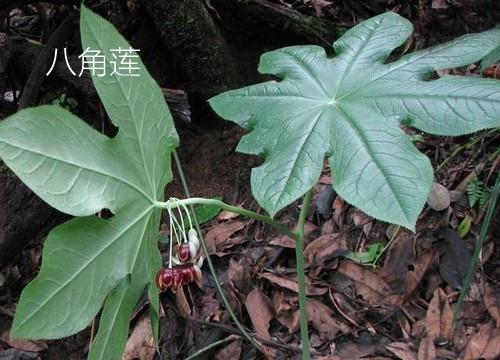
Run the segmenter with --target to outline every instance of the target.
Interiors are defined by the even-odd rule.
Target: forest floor
[[[449,359],[500,359],[500,212],[496,213],[481,254],[478,267],[462,311],[454,317],[454,311],[464,276],[484,219],[490,191],[500,168],[500,133],[499,129],[457,138],[421,136],[415,144],[430,158],[435,170],[435,187],[413,233],[372,219],[345,202],[333,192],[327,164],[314,193],[313,205],[307,218],[305,258],[307,271],[308,314],[313,358],[321,359],[391,359],[414,360]],[[212,344],[217,345],[200,354],[199,359],[282,359],[299,358],[300,335],[294,242],[260,223],[224,211],[202,225],[205,240],[217,270],[217,279],[203,266],[203,287],[188,285],[175,292],[168,291],[161,294],[160,351],[164,359],[182,359]],[[236,153],[235,148],[244,131],[234,126],[219,123],[209,128],[200,119],[192,118],[194,125],[180,126],[181,145],[178,150],[192,196],[221,197],[228,203],[262,212],[252,197],[249,184],[250,169],[260,163],[260,159]],[[460,1],[425,1],[419,10],[410,12],[402,5],[394,5],[395,1],[363,1],[336,7],[333,1],[275,1],[305,13],[348,25],[389,9],[399,11],[415,24],[417,32],[410,47],[421,47],[451,39],[467,31],[484,30],[497,21],[500,9],[481,8],[482,1],[473,6]],[[0,270],[0,359],[85,359],[95,326],[71,337],[55,341],[16,341],[9,338],[10,323],[22,289],[36,274],[40,265],[43,244],[37,241],[24,248],[21,256]],[[160,358],[155,351],[147,313],[148,303],[144,300],[135,310],[124,360]],[[245,341],[232,322],[214,286],[215,280],[221,283],[236,315],[260,344],[258,349]],[[293,204],[276,216],[292,229],[298,220],[299,204]],[[446,72],[466,76],[480,76],[476,65],[463,69],[452,69]],[[184,197],[178,177],[167,189],[167,196]],[[168,229],[166,217],[162,229]],[[20,11],[31,11],[21,6]]]

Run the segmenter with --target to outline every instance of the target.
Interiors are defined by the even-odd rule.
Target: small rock
[[[430,193],[427,200],[427,204],[431,207],[430,208],[436,211],[442,211],[448,208],[451,202],[450,193],[448,189],[442,185],[438,183],[434,183]]]

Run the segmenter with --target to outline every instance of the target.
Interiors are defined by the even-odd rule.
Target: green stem
[[[464,298],[468,294],[473,277],[475,273],[477,264],[483,245],[484,241],[486,238],[491,219],[493,216],[500,190],[500,173],[499,171],[490,199],[486,215],[483,223],[481,229],[478,241],[475,244],[474,252],[469,265],[467,271],[464,281],[464,285],[460,293],[454,312],[454,321],[456,321],[462,310]]]
[[[245,209],[227,204],[220,200],[216,199],[211,199],[194,197],[181,200],[174,199],[163,202],[155,201],[154,206],[161,208],[167,208],[169,207],[173,209],[181,206],[204,205],[212,205],[231,212],[266,223],[273,227],[281,233],[297,241],[298,239],[298,234],[294,233],[284,225],[267,216]]]
[[[184,200],[178,200],[174,203],[182,206],[182,201],[185,201],[184,205],[189,207],[193,215],[193,219],[200,239],[201,246],[211,273],[213,275],[216,288],[223,302],[225,307],[236,326],[243,336],[255,347],[260,350],[260,346],[255,341],[244,327],[234,312],[218,280],[216,271],[211,259],[210,255],[203,238],[201,230],[194,211],[192,205],[197,203],[195,202],[188,202],[190,195],[189,189],[176,151],[174,149],[173,154],[181,181],[185,193],[188,199]],[[169,205],[164,205],[168,203],[157,202],[155,205],[162,208]],[[233,207],[221,202],[223,204],[230,208]],[[210,199],[200,199],[203,200],[212,200]]]
[[[305,227],[306,216],[312,199],[312,190],[309,190],[304,196],[297,226],[297,235],[295,247],[296,261],[297,272],[299,291],[299,304],[300,326],[301,340],[302,358],[305,360],[310,360],[310,351],[308,327],[307,304],[306,291],[305,276],[304,255],[303,257],[304,249]]]

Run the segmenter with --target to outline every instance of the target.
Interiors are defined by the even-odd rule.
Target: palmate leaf
[[[80,23],[83,49],[99,50],[106,56],[107,76],[93,76],[94,83],[111,120],[119,129],[115,138],[107,138],[67,111],[57,106],[45,106],[23,110],[0,122],[0,157],[35,193],[58,210],[79,217],[62,224],[51,231],[45,244],[40,274],[23,291],[16,313],[11,333],[13,337],[50,339],[71,335],[86,327],[104,304],[99,330],[90,354],[90,359],[120,359],[127,335],[129,317],[139,297],[146,289],[150,298],[153,324],[157,333],[158,292],[152,282],[161,265],[161,259],[157,244],[160,210],[154,207],[154,202],[163,200],[163,188],[172,179],[170,154],[178,144],[178,139],[170,113],[160,89],[139,60],[139,77],[112,75],[113,65],[110,50],[130,47],[111,24],[82,6]],[[93,215],[104,208],[110,209],[115,216],[106,220]]]
[[[260,204],[272,215],[301,196],[315,184],[321,173],[324,157],[328,157],[331,169],[334,189],[346,200],[375,218],[413,229],[433,181],[433,170],[427,157],[419,152],[400,128],[402,122],[426,132],[441,135],[459,135],[490,127],[500,126],[500,82],[469,77],[447,76],[438,80],[426,81],[435,70],[460,66],[478,61],[500,44],[500,29],[464,36],[448,43],[404,56],[392,63],[385,63],[390,53],[407,39],[412,31],[412,23],[391,12],[370,19],[349,30],[333,46],[337,56],[328,59],[323,48],[316,46],[296,46],[283,48],[263,54],[259,66],[259,72],[277,76],[282,81],[270,81],[221,94],[209,100],[212,108],[223,118],[237,123],[250,131],[240,142],[238,150],[245,153],[265,155],[265,162],[252,171],[251,183],[253,194]]]

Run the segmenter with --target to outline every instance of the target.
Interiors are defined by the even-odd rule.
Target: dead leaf
[[[296,280],[277,275],[270,273],[263,273],[258,276],[265,279],[266,279],[272,283],[295,292],[298,293],[298,284]],[[306,295],[311,296],[315,296],[324,295],[328,290],[327,288],[319,287],[315,287],[310,285],[308,280],[306,277]]]
[[[487,282],[485,284],[484,299],[484,303],[487,310],[492,317],[496,322],[496,326],[500,328],[500,294],[498,290],[494,288]]]
[[[444,242],[443,253],[444,253],[440,261],[439,268],[440,275],[448,284],[451,287],[458,290],[462,288],[463,281],[471,258],[471,254],[465,243],[465,241],[460,238],[456,231],[447,227],[444,227],[439,230],[439,239]]]
[[[341,359],[346,360],[358,360],[366,357],[374,353],[378,350],[384,347],[389,340],[385,337],[377,335],[373,335],[366,331],[362,331],[358,337],[354,338],[349,338],[337,344],[337,351],[335,355],[338,355]]]
[[[295,249],[295,240],[285,235],[280,235],[273,239],[270,243],[272,245],[280,246],[282,247]],[[312,223],[308,221],[306,221],[304,225],[304,233],[306,237],[309,237],[312,233],[318,229],[317,226]]]
[[[218,214],[217,219],[220,221],[224,221],[233,219],[240,216],[238,213],[231,212],[226,210],[223,210]]]
[[[210,228],[205,237],[205,243],[210,253],[214,253],[218,251],[223,243],[230,237],[235,233],[245,227],[247,223],[242,221],[233,221],[229,222],[219,223]]]
[[[436,349],[435,347],[433,338],[432,338],[428,336],[421,340],[419,347],[417,359],[420,360],[436,360],[437,356],[436,355]]]
[[[420,284],[428,270],[434,263],[436,261],[438,252],[437,249],[433,249],[432,251],[424,253],[414,262],[408,265],[408,271],[406,275],[404,294],[404,298],[408,299],[410,296]]]
[[[341,229],[343,224],[344,203],[343,199],[338,196],[337,196],[335,200],[334,199],[333,208],[334,212],[332,218],[337,226]]]
[[[386,349],[398,357],[398,359],[403,360],[417,360],[417,356],[410,343],[404,342],[393,342],[393,343],[386,345]]]
[[[384,279],[396,294],[403,294],[408,270],[408,265],[414,261],[414,236],[406,231],[404,231],[399,233],[388,250],[386,260],[385,258],[383,269],[383,277]]]
[[[253,287],[251,276],[249,272],[249,265],[245,262],[245,258],[235,261],[232,257],[229,263],[228,274],[228,279],[229,283],[237,293],[245,295],[251,291]]]
[[[334,252],[340,248],[340,239],[344,235],[338,234],[329,234],[323,235],[315,239],[307,245],[304,251],[304,257],[307,264],[312,267],[313,266],[322,265],[325,259],[331,256]]]
[[[380,276],[370,269],[348,261],[341,261],[341,262],[338,268],[338,272],[352,279],[354,282],[357,294],[370,304],[378,304],[388,296],[391,295],[392,292],[389,286]]]
[[[307,304],[307,310],[308,318],[312,323],[314,328],[318,331],[319,335],[322,340],[334,340],[339,332],[346,334],[350,333],[350,328],[343,323],[337,320],[333,316],[333,311],[326,305],[319,301],[312,299],[308,299]]]
[[[11,347],[19,350],[31,352],[36,352],[36,353],[44,351],[48,349],[48,345],[42,341],[36,341],[16,339],[10,339],[9,332],[5,331],[0,337],[0,340],[4,342]]]
[[[465,348],[464,360],[478,360],[476,359],[492,360],[497,359],[500,355],[500,328],[495,328],[490,324],[484,324],[474,336],[470,339]]]
[[[151,327],[150,319],[148,315],[144,315],[138,322],[134,328],[126,344],[122,360],[153,360],[156,350],[154,344],[154,340]]]
[[[189,304],[186,297],[185,292],[183,287],[180,287],[175,293],[175,297],[177,308],[179,312],[179,315],[183,318],[187,318],[191,316],[192,314],[191,306]]]
[[[332,214],[332,205],[335,198],[337,194],[333,189],[331,185],[320,185],[321,187],[317,196],[315,200],[315,205],[317,213],[321,215],[325,219],[329,219]]]
[[[441,288],[437,288],[427,310],[426,317],[426,327],[427,337],[431,338],[432,340],[441,339],[451,340],[453,335],[453,313],[445,293]]]
[[[368,236],[373,226],[373,219],[364,213],[356,210],[351,213],[351,218],[355,226],[358,227],[362,226],[364,235]]]
[[[272,303],[268,297],[258,288],[254,288],[247,296],[245,302],[245,306],[249,315],[255,330],[258,335],[264,338],[270,338],[269,327],[269,322],[274,318],[275,314],[275,310]]]
[[[237,338],[237,339],[231,342],[223,348],[216,353],[214,357],[217,360],[238,359],[240,359],[242,349],[241,348],[242,342],[240,338]],[[228,337],[231,338],[232,336]]]

